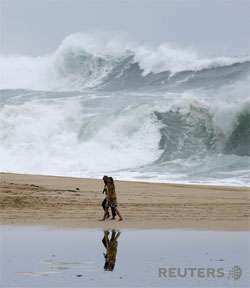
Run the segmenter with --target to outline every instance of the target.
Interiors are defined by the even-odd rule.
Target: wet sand
[[[238,231],[250,231],[250,192],[248,187],[233,187],[189,185],[116,181],[116,187],[119,209],[125,221],[109,220],[102,222],[98,221],[103,215],[101,204],[104,197],[102,193],[103,185],[102,180],[76,178],[44,176],[13,174],[1,173],[1,189],[0,200],[1,218],[0,225],[48,225],[60,227],[85,228],[112,228],[121,229],[125,228],[144,229],[192,229]]]
[[[177,287],[249,287],[249,232],[166,230],[141,230],[130,230],[124,229],[120,231],[95,229],[62,229],[54,227],[26,226],[2,226],[2,248],[1,261],[3,266],[0,271],[2,287],[69,287]],[[185,277],[159,277],[159,268],[167,269],[171,267],[173,269],[180,268],[183,275],[185,269],[196,267],[193,277],[188,272]],[[207,276],[207,269],[218,269],[222,269],[224,277],[216,277]],[[229,271],[236,265],[241,268],[242,274],[240,278],[235,280]],[[198,277],[197,268],[204,270],[204,277]],[[112,250],[107,250],[109,244]],[[111,240],[114,235],[115,241]]]

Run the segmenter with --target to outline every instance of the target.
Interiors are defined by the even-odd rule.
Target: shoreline
[[[250,185],[248,186],[231,185],[217,184],[192,183],[172,182],[165,182],[145,180],[139,179],[140,180],[135,180],[131,179],[118,179],[120,180],[115,179],[113,180],[121,182],[138,183],[145,184],[143,183],[156,184],[165,184],[171,186],[175,186],[186,187],[192,186],[204,188],[212,188],[210,189],[217,188],[227,188],[231,189],[232,188],[241,189],[241,188],[250,190]],[[26,175],[33,176],[50,177],[54,177],[72,179],[76,179],[97,180],[101,180],[101,175],[100,178],[96,177],[90,178],[86,177],[74,176],[56,175],[42,174],[19,173],[5,172],[1,172],[0,170],[0,177],[1,179],[1,175],[20,175],[24,176]]]
[[[102,191],[104,182],[100,179],[95,179],[59,176],[52,176],[6,173],[0,173],[1,185],[0,201],[1,215],[0,225],[29,225],[50,226],[74,228],[155,229],[215,230],[230,231],[250,231],[250,187],[245,187],[166,183],[123,181],[115,180],[118,200],[118,208],[125,221],[109,220],[102,222],[97,221],[104,215],[101,205],[104,198]]]

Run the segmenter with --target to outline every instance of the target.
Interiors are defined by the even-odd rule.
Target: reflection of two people
[[[102,240],[104,247],[105,245],[106,250],[106,254],[104,253],[105,260],[104,269],[104,270],[109,271],[113,271],[115,266],[116,258],[118,243],[117,239],[118,239],[121,233],[114,230],[112,230],[111,237],[109,240],[109,231],[105,230],[107,231],[104,231],[104,236]]]

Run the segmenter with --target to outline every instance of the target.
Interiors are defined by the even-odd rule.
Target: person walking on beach
[[[107,184],[108,180],[108,176],[104,175],[106,176],[103,176],[104,185],[103,194],[104,192],[106,196],[102,203],[103,210],[105,211],[107,199],[107,195],[108,189]],[[111,207],[112,217],[112,218],[110,219],[115,220],[116,213],[113,207]],[[106,218],[109,218],[110,216],[109,212],[108,210]]]
[[[108,213],[108,209],[109,207],[114,208],[115,212],[117,213],[119,217],[119,221],[122,221],[123,219],[118,209],[117,208],[117,201],[115,189],[114,181],[112,177],[108,177],[107,182],[107,189],[108,187],[107,198],[106,205],[104,215],[102,219],[99,220],[101,221],[105,221],[106,218]]]

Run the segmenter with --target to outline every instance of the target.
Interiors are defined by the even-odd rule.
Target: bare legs
[[[105,207],[105,210],[103,218],[98,221],[105,221],[106,218],[108,214],[108,207]],[[116,207],[113,207],[113,208],[118,215],[119,217],[119,221],[122,221],[123,219],[119,211]]]
[[[116,213],[117,213],[119,217],[119,221],[122,221],[123,219],[119,211],[115,206],[114,209]]]
[[[105,221],[106,218],[108,214],[108,208],[106,205],[103,218],[98,221]]]

